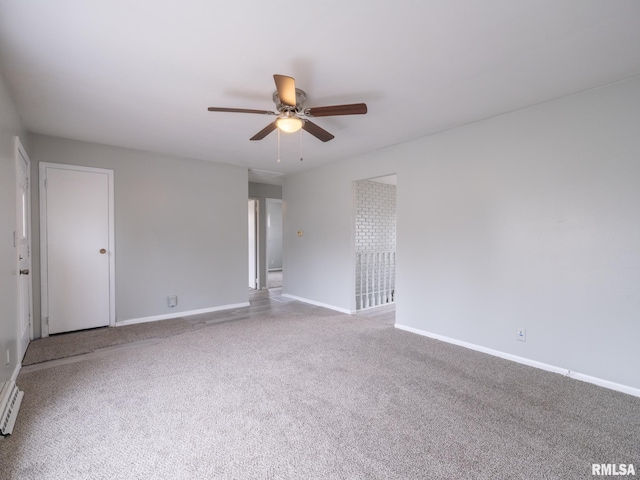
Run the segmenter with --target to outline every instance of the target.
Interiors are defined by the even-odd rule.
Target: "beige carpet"
[[[26,393],[13,435],[0,441],[0,479],[112,479],[308,479],[494,479],[591,479],[591,463],[640,463],[640,399],[396,329],[387,317],[350,316],[294,302],[281,303],[266,299],[265,311],[240,320],[208,325],[154,342],[112,351],[107,355],[82,356],[71,364],[40,364],[40,369],[19,374],[17,385]]]
[[[138,324],[112,328],[107,327],[56,335],[41,339],[36,339],[30,343],[22,363],[23,367],[52,360],[90,353],[103,348],[155,338],[162,338],[179,334],[193,329],[193,324],[182,318]]]

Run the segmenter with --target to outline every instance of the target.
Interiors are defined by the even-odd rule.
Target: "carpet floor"
[[[22,363],[23,366],[27,366],[63,358],[90,353],[105,348],[149,339],[162,338],[179,334],[192,329],[193,324],[182,318],[178,318],[150,323],[144,323],[112,328],[107,327],[56,335],[41,339],[36,339],[30,343]]]
[[[71,363],[46,362],[20,374],[16,383],[25,394],[13,435],[0,441],[0,479],[545,479],[590,479],[592,463],[640,464],[640,399],[596,386],[399,330],[393,327],[393,311],[387,308],[356,315],[346,315],[297,302],[278,302],[265,297],[253,302],[251,308],[230,313],[232,321],[203,317],[190,321],[199,326],[151,342],[133,342],[106,355],[80,355]]]

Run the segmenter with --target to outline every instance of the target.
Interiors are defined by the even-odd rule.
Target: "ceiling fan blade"
[[[359,114],[367,114],[367,105],[364,103],[359,103],[357,104],[350,104],[330,106],[308,108],[304,110],[305,115],[316,117],[325,116],[350,115]]]
[[[305,121],[302,127],[303,129],[317,138],[322,141],[326,142],[333,139],[335,136],[328,132],[309,120],[305,120]]]
[[[276,113],[271,111],[264,110],[250,109],[227,108],[221,107],[209,107],[207,111],[216,112],[223,112],[242,113],[263,114],[272,115],[276,115]]]
[[[252,141],[261,140],[274,130],[276,129],[276,126],[275,121],[268,125],[252,137],[249,139]]]
[[[291,77],[280,75],[275,74],[274,78],[279,98],[282,104],[292,107],[296,107],[296,97],[295,80]]]

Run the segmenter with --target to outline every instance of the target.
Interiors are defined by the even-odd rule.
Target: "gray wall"
[[[405,326],[639,389],[640,339],[640,139],[640,79],[636,78],[417,140],[289,177],[285,180],[284,293],[353,311],[354,246],[352,181],[397,173],[397,323]],[[514,336],[518,327],[527,328],[527,342],[517,342]],[[298,229],[305,229],[304,237],[295,236]]]
[[[267,274],[268,270],[267,259],[267,226],[266,213],[267,209],[266,204],[267,199],[282,199],[282,186],[250,182],[249,185],[249,198],[253,198],[258,200],[259,219],[258,220],[258,238],[259,288],[267,288]]]
[[[52,162],[113,169],[115,189],[116,320],[121,321],[218,307],[248,302],[246,275],[248,266],[246,209],[248,180],[246,169],[212,162],[172,157],[121,148],[33,134],[30,138],[30,153],[35,175],[39,162]],[[39,253],[39,216],[36,208],[32,217],[34,228],[34,253]],[[178,294],[178,306],[173,308],[166,306],[169,294]],[[34,268],[37,281],[39,286],[39,268]],[[37,192],[34,192],[34,205],[38,205]],[[39,300],[39,290],[33,297]]]
[[[28,146],[20,119],[12,99],[8,92],[4,80],[0,75],[0,305],[2,305],[0,316],[0,383],[10,379],[16,369],[19,359],[17,359],[18,323],[17,294],[17,263],[16,252],[13,242],[13,234],[16,223],[16,182],[14,137],[19,136],[24,147],[28,150]],[[6,353],[9,349],[10,363],[6,365]]]

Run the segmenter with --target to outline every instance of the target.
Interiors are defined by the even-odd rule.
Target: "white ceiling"
[[[397,175],[393,174],[394,175],[389,175],[380,177],[372,178],[369,180],[374,181],[380,183],[391,185],[397,185]]]
[[[279,183],[284,175],[306,169],[635,76],[640,75],[640,0],[345,0],[299,1],[131,0],[124,2],[109,0],[0,0],[0,68],[28,131],[187,157],[230,163],[268,172],[266,182]],[[368,115],[317,118],[313,121],[336,136],[325,144],[306,133],[281,136],[281,163],[277,163],[277,133],[253,143],[248,139],[274,119],[263,115],[206,112],[208,106],[273,110],[274,73],[293,76],[308,96],[306,106],[367,102]],[[300,139],[304,161],[300,161]]]

